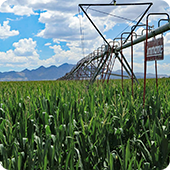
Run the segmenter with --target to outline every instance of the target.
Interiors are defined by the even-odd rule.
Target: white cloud
[[[67,42],[71,44],[79,42],[79,47],[81,49],[80,43],[81,45],[80,38],[80,20],[81,22],[81,28],[83,32],[84,46],[85,55],[92,52],[103,44],[102,38],[98,42],[98,34],[95,29],[89,21],[86,16],[82,17],[80,14],[79,17],[73,16],[77,13],[77,9],[74,7],[72,7],[84,2],[80,0],[76,0],[72,2],[68,0],[66,2],[56,1],[57,7],[55,11],[49,4],[53,4],[55,1],[48,1],[46,7],[47,11],[40,14],[39,22],[45,24],[45,29],[41,30],[37,35],[37,36],[45,38],[53,38],[54,42],[58,43],[61,41]],[[110,30],[114,31],[115,23],[125,22],[127,21],[117,18],[98,13],[88,9],[87,11],[89,16],[90,16],[101,32],[105,33]],[[119,16],[124,16],[125,18],[136,19],[148,6],[137,7],[131,6],[126,7],[110,8],[100,8],[98,9]],[[166,2],[163,6],[161,1],[155,0],[152,8],[152,12],[160,12],[165,11],[164,7],[166,7]],[[135,55],[137,59],[135,61],[140,59],[143,60],[143,43],[139,43],[141,44],[135,46]],[[77,57],[77,53],[81,54],[78,52],[82,50],[75,46],[74,56],[72,53],[72,61],[76,61]],[[67,52],[63,51],[63,55],[62,58],[59,57],[59,60],[67,62],[69,57],[64,57],[65,54],[70,55],[68,51]],[[56,48],[60,53],[56,53],[55,57],[53,56],[53,60],[57,61],[57,55],[61,54],[59,47],[55,47],[55,52]],[[103,3],[103,1],[93,1],[93,3]],[[38,1],[35,1],[34,6],[38,7]],[[128,49],[124,51],[129,55]],[[91,1],[86,1],[86,3],[91,3]],[[123,1],[119,3],[126,2],[127,1]],[[109,1],[105,3],[111,3]],[[73,46],[70,50],[73,50]],[[113,36],[109,38],[114,38]],[[134,2],[138,2],[137,0]],[[67,5],[70,3],[71,5]]]
[[[32,39],[33,38],[25,39],[27,38],[19,40],[19,42],[17,42],[13,43],[13,45],[16,49],[14,51],[15,55],[18,56],[33,56],[35,54],[36,50],[35,49],[37,45],[35,40],[34,42]]]
[[[8,25],[9,23],[9,21],[4,21],[2,26],[0,23],[0,39],[7,39],[8,37],[15,36],[19,34],[19,31],[17,30],[9,30],[12,28]]]
[[[13,7],[11,11],[13,13],[16,15],[23,16],[24,15],[29,16],[35,14],[37,14],[33,12],[33,9],[26,6],[23,6],[17,5]]]
[[[56,40],[57,39],[61,39],[64,41],[75,41],[80,40],[80,29],[79,18],[68,12],[69,13],[65,13],[57,11],[48,11],[40,14],[39,22],[44,23],[45,25],[45,29],[40,31],[37,36],[45,38],[52,38]],[[90,33],[90,38],[94,37],[97,35],[95,29],[90,25],[88,20],[84,16],[83,21],[84,19],[84,23],[88,23],[89,26],[84,29],[87,31],[84,31],[86,38],[89,39],[89,35]]]
[[[48,43],[44,44],[44,46],[50,46],[51,44],[52,43]]]
[[[50,48],[54,50],[55,55],[45,61],[48,65],[51,65],[53,63],[58,64],[56,65],[61,64],[65,62],[70,63],[75,63],[79,61],[83,56],[82,55],[82,50],[78,45],[77,47],[76,42],[72,42],[74,43],[66,44],[69,46],[70,50],[67,51],[63,50],[62,49],[60,45],[58,45],[50,46]]]
[[[98,48],[102,43],[102,39],[99,37],[98,36],[95,40],[95,43],[93,42],[94,40],[88,40],[87,43],[88,45],[84,47],[84,51],[85,55],[83,57],[83,52],[79,41],[73,41],[66,44],[69,48],[67,51],[62,49],[61,45],[57,41],[58,45],[49,46],[49,48],[53,50],[55,54],[51,57],[45,60],[39,60],[38,65],[40,65],[49,66],[53,64],[58,65],[59,65],[66,62],[67,63],[75,64],[76,63],[82,58],[86,56],[88,54],[92,52]]]
[[[4,61],[8,62],[6,59],[7,57],[10,65],[10,61],[14,66],[17,62],[17,66],[22,67],[27,66],[27,67],[43,65],[46,66],[53,64],[59,65],[65,62],[71,63],[75,63],[83,57],[82,52],[80,38],[80,19],[84,37],[84,50],[85,54],[89,54],[95,50],[103,44],[103,41],[85,15],[84,17],[80,16],[78,17],[74,15],[78,13],[77,9],[78,4],[84,3],[84,0],[36,0],[31,1],[25,0],[7,0],[0,3],[0,11],[3,12],[13,13],[21,16],[26,15],[28,16],[37,14],[33,10],[40,10],[45,12],[40,13],[39,22],[45,24],[45,28],[36,35],[43,38],[52,38],[54,43],[56,42],[58,45],[51,46],[51,43],[44,44],[44,46],[48,46],[54,51],[55,55],[47,59],[41,60],[39,55],[37,54],[36,47],[37,46],[36,42],[31,39],[23,39],[13,44],[15,48],[14,50],[10,50],[5,53],[3,52],[0,53],[0,58],[5,56]],[[124,23],[128,21],[95,12],[88,9],[87,11],[89,15],[93,20],[101,32],[105,33],[110,30],[115,31],[114,27],[116,23]],[[116,7],[110,8],[101,8],[98,10],[103,10],[106,12],[119,16],[123,16],[126,18],[135,19],[146,9],[146,5],[145,7],[128,6],[129,7],[117,8]],[[136,64],[136,68],[142,68],[139,59],[142,63],[144,53],[143,50],[143,43],[134,46],[134,60]],[[2,35],[3,35],[3,39],[10,36],[18,35],[20,33],[14,30],[10,31],[10,27],[7,21],[0,27],[0,39]],[[168,6],[165,2],[157,0],[153,0],[154,4],[149,12],[165,12],[164,8]],[[170,54],[169,44],[170,34],[167,34],[165,41],[167,42],[165,45],[165,55]],[[70,49],[66,51],[61,48],[60,43],[61,41],[66,42],[69,48]],[[93,0],[95,1],[86,0],[85,4],[86,3],[103,3],[103,0]],[[124,51],[130,63],[130,54],[129,50],[124,50]],[[126,3],[127,1],[123,0],[116,3]],[[1,27],[4,28],[3,34],[1,32]],[[105,3],[109,3],[112,1],[108,0]],[[135,2],[139,2],[136,0],[132,1]],[[145,0],[143,2],[149,2]],[[113,36],[108,38],[114,38]],[[117,30],[120,32],[121,30]]]
[[[73,1],[69,0],[36,0],[32,1],[24,0],[7,0],[2,3],[0,10],[3,12],[8,12],[13,13],[17,15],[25,15],[29,16],[35,14],[33,10],[46,10],[46,12],[40,14],[39,22],[44,23],[46,28],[42,30],[37,34],[39,37],[48,38],[62,39],[66,41],[73,41],[79,39],[80,26],[79,28],[79,19],[73,16],[79,11],[77,11],[78,5],[84,3],[84,0],[77,0]],[[126,21],[119,18],[98,13],[90,10],[90,9],[94,7],[90,7],[87,11],[89,15],[94,21],[98,27],[103,33],[110,30],[114,27],[115,23],[119,23],[121,22],[125,23]],[[147,6],[141,6],[140,8],[137,6],[129,6],[125,7],[110,7],[94,8],[98,10],[104,11],[111,14],[119,16],[125,16],[125,18],[136,19],[137,16],[146,9]],[[84,28],[84,32],[86,39],[94,39],[97,35],[96,31],[87,18],[84,16],[82,19],[83,23],[82,24]],[[168,5],[164,2],[162,6],[162,1],[154,0],[154,4],[152,8],[152,12],[163,12],[165,11],[164,7]],[[103,3],[103,0],[94,0],[93,3],[99,3]],[[86,3],[92,3],[90,0],[86,0]],[[110,3],[110,0],[109,0],[104,3]],[[125,0],[120,3],[126,2]],[[137,0],[133,2],[138,2]]]
[[[14,0],[15,1],[11,1],[7,0],[8,1],[5,1],[1,4],[0,9],[1,12],[6,13],[15,13],[13,14],[21,16],[26,15],[28,16],[33,15],[37,13],[34,13],[33,8],[27,6],[27,3],[23,1],[23,3],[20,3]]]
[[[0,52],[0,58],[1,62],[3,65],[4,66],[10,65],[14,67],[26,67],[37,66],[37,64],[39,60],[39,56],[36,51],[36,41],[33,41],[32,38],[28,38],[30,39],[22,39],[17,42],[13,43],[13,46],[16,48],[13,50],[9,50],[5,52]]]

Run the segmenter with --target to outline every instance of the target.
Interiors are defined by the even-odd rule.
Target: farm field
[[[112,80],[108,83],[95,82],[94,85],[87,89],[88,81],[56,81],[22,82],[0,82],[0,161],[6,169],[11,170],[90,170],[94,169],[99,170],[161,170],[167,167],[170,161],[170,79],[159,79],[158,94],[155,85],[155,79],[148,79],[146,90],[146,103],[143,109],[143,80],[139,80],[140,85],[134,86],[134,99],[131,94],[131,80],[124,80],[124,95],[122,95],[121,83],[120,80]]]

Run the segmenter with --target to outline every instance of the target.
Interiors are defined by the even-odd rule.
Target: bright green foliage
[[[155,80],[147,80],[146,97],[146,103],[143,109],[143,81],[140,79],[140,85],[134,86],[134,98],[131,94],[131,84],[130,80],[126,80],[124,84],[124,94],[122,94],[121,83],[119,80],[110,81],[109,84],[105,83],[97,82],[91,87],[87,88],[88,81],[62,81],[28,82],[0,82],[0,161],[6,169],[13,170],[87,170],[101,170],[160,170],[166,167],[170,160],[170,79],[161,79],[159,82],[158,94],[155,85]]]

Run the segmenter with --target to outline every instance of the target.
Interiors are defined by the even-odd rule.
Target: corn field
[[[155,80],[148,79],[146,90],[146,104],[143,108],[143,80],[140,80],[140,85],[134,86],[134,96],[131,95],[131,81],[127,79],[124,83],[124,93],[123,95],[120,80],[112,80],[108,83],[96,82],[87,89],[88,81],[53,81],[31,82],[0,82],[0,162],[7,170],[104,170],[162,170],[168,166],[170,159],[170,79],[159,79],[158,93],[155,84]]]

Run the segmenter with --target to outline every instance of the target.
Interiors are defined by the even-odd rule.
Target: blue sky
[[[84,15],[78,15],[78,4],[91,3],[91,0],[36,0],[32,1],[26,0],[1,0],[0,3],[0,61],[0,72],[15,70],[13,71],[21,71],[27,68],[30,69],[35,69],[42,65],[46,67],[53,65],[59,66],[64,63],[76,64],[81,59],[102,45],[103,41],[89,21]],[[90,9],[86,10],[90,16],[106,38],[109,41],[116,37],[123,29],[132,24],[130,21],[122,20],[112,16],[99,13]],[[112,14],[128,18],[134,20],[145,10],[147,6],[135,7],[127,6],[129,7],[116,8],[99,8],[93,7],[93,9],[100,10]],[[165,59],[162,61],[158,61],[158,73],[164,73],[170,75],[170,30],[164,34],[165,50]],[[143,72],[143,59],[144,57],[143,42],[134,47],[134,66],[135,72]],[[151,0],[154,4],[149,12],[163,12],[170,13],[170,9],[168,5],[165,1],[157,0]],[[149,23],[157,28],[158,17],[151,17]],[[154,62],[148,62],[148,72],[154,73]],[[84,55],[82,51],[80,29],[80,22],[83,33]],[[128,48],[123,52],[130,64],[130,52]],[[115,70],[120,69],[119,63],[117,62],[114,68]],[[103,0],[94,0],[93,3],[103,3]],[[117,0],[117,3],[128,3],[124,0]],[[147,1],[137,1],[136,0],[127,2],[149,2]],[[111,3],[111,0],[106,0],[105,3]],[[137,32],[140,33],[142,28],[138,28]],[[145,19],[141,22],[145,23]],[[129,31],[130,27],[126,30]]]

